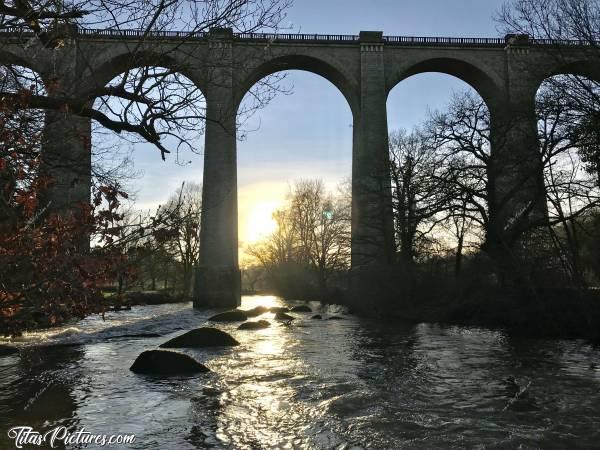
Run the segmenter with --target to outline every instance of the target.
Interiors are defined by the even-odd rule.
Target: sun
[[[273,218],[273,214],[280,206],[280,201],[271,200],[269,201],[261,201],[254,204],[250,209],[246,219],[245,228],[245,241],[249,243],[255,243],[267,237],[275,231],[277,225]]]

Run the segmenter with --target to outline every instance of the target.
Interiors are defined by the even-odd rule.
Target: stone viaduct
[[[45,49],[30,35],[11,30],[0,33],[0,64],[18,64],[38,72],[46,83],[59,78],[61,87],[50,95],[71,95],[93,102],[95,91],[126,70],[145,65],[163,66],[177,70],[195,83],[205,96],[207,104],[204,156],[203,207],[201,222],[201,251],[194,302],[195,306],[237,306],[240,302],[240,276],[238,263],[236,152],[236,116],[241,99],[257,81],[278,71],[298,69],[312,72],[329,80],[345,96],[353,115],[352,182],[352,253],[353,291],[364,309],[376,307],[378,292],[394,259],[391,199],[387,172],[388,152],[388,134],[386,104],[388,93],[401,81],[413,75],[426,72],[440,72],[457,77],[472,86],[486,102],[491,114],[493,170],[488,173],[490,196],[489,212],[491,229],[488,238],[502,240],[502,234],[516,214],[534,205],[534,214],[544,214],[544,197],[537,137],[534,104],[537,90],[545,78],[562,73],[577,74],[600,80],[600,65],[593,49],[581,42],[536,40],[522,35],[510,35],[503,38],[420,38],[385,36],[380,32],[362,32],[358,35],[234,34],[230,29],[214,29],[207,33],[165,32],[150,34],[134,30],[117,31],[72,29],[59,49]],[[47,112],[43,147],[50,174],[56,180],[48,196],[56,209],[64,209],[77,202],[89,200],[91,178],[90,145],[82,145],[82,140],[90,142],[90,120],[63,112]],[[78,161],[75,166],[60,163],[66,160]]]

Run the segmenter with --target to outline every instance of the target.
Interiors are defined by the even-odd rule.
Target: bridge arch
[[[82,88],[83,92],[93,92],[95,89],[104,87],[111,81],[120,75],[130,70],[143,67],[161,67],[169,69],[179,73],[192,81],[197,88],[201,91],[204,97],[206,97],[206,88],[204,80],[199,74],[180,61],[175,52],[169,53],[159,53],[151,51],[137,51],[132,54],[131,50],[126,50],[105,60],[99,64],[90,64],[86,69],[91,72],[91,76],[87,77],[82,77]]]
[[[587,58],[558,64],[550,70],[542,73],[534,80],[533,88],[535,92],[539,91],[545,81],[556,76],[564,75],[579,76],[584,77],[597,83],[600,83],[600,60]]]
[[[34,59],[30,59],[25,57],[3,49],[0,49],[0,66],[7,66],[11,65],[20,66],[26,68],[39,74],[43,74],[43,67],[38,67]]]
[[[480,68],[471,63],[461,59],[444,57],[437,57],[420,61],[400,71],[391,78],[387,87],[387,91],[388,95],[399,83],[408,78],[415,75],[432,72],[445,74],[456,77],[469,85],[482,97],[486,104],[490,107],[494,104],[499,94],[499,89],[498,85],[490,75]]]
[[[300,70],[310,72],[326,79],[334,85],[342,94],[348,103],[352,112],[356,117],[359,107],[359,101],[357,93],[357,84],[351,80],[350,76],[323,59],[314,56],[296,54],[276,57],[260,64],[248,73],[239,83],[234,96],[234,104],[236,111],[244,97],[257,82],[270,75],[279,72],[291,70]]]

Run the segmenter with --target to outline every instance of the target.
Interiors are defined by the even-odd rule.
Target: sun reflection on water
[[[599,348],[566,341],[532,341],[503,335],[503,332],[437,325],[388,324],[358,318],[317,302],[310,304],[315,314],[345,316],[341,321],[311,320],[312,313],[290,313],[297,318],[288,326],[274,320],[270,312],[250,320],[268,319],[272,326],[259,330],[238,330],[239,323],[207,323],[214,310],[193,310],[189,304],[138,307],[115,315],[117,327],[108,327],[96,320],[78,322],[79,333],[69,325],[55,332],[68,347],[24,348],[19,356],[0,359],[0,422],[37,424],[34,417],[74,423],[89,430],[134,433],[140,450],[159,448],[194,450],[202,448],[233,449],[309,448],[313,449],[354,448],[446,448],[447,442],[458,441],[465,447],[496,446],[500,438],[507,449],[539,441],[539,446],[566,448],[576,435],[584,448],[597,448],[598,436],[600,361]],[[209,367],[213,372],[192,377],[159,378],[134,374],[128,369],[140,352],[154,348],[175,335],[203,326],[217,327],[231,334],[241,345],[231,348],[184,350]],[[503,432],[521,426],[522,416],[503,409],[508,401],[502,380],[509,375],[532,382],[531,394],[537,408],[526,411],[529,426],[520,435]],[[242,299],[242,309],[288,305],[275,296],[249,296]],[[0,435],[0,448],[8,448],[4,443]],[[465,434],[465,425],[475,432]],[[152,331],[156,337],[143,336]]]

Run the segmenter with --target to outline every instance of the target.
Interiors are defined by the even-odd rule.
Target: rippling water
[[[13,425],[28,425],[43,431],[62,424],[104,434],[135,433],[136,443],[122,448],[175,450],[211,448],[255,449],[286,448],[341,449],[446,448],[600,448],[600,350],[580,341],[539,340],[511,337],[498,331],[431,325],[385,324],[353,317],[336,308],[310,304],[325,315],[342,315],[346,321],[310,320],[310,314],[299,314],[291,326],[275,324],[261,331],[238,331],[235,324],[216,325],[232,334],[242,344],[232,349],[188,351],[213,371],[196,377],[161,379],[133,374],[128,369],[137,355],[186,330],[201,326],[214,311],[196,311],[188,304],[145,306],[107,315],[106,322],[95,316],[56,330],[28,334],[18,341],[22,354],[0,358],[0,449],[14,448],[5,433]],[[502,381],[512,374],[522,386],[531,382],[528,398],[509,403],[514,393]],[[286,304],[274,296],[243,297],[242,308]],[[160,337],[126,337],[156,332]]]

